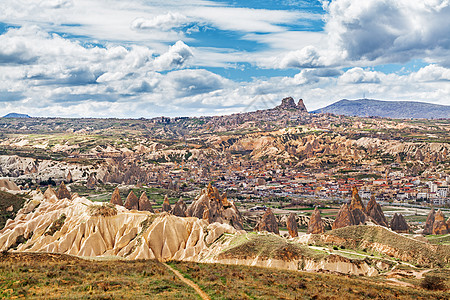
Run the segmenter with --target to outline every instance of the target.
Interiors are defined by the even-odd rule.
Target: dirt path
[[[165,263],[163,263],[166,267],[172,271],[178,278],[186,284],[193,288],[199,295],[203,300],[211,300],[211,298],[202,290],[201,290],[199,286],[190,280],[184,277],[181,273]]]

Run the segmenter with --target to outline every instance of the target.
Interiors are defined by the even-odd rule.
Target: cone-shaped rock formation
[[[425,226],[422,234],[429,235],[433,233],[433,227],[435,219],[435,211],[433,207],[427,217]]]
[[[435,221],[434,221],[432,234],[435,235],[440,235],[447,234],[448,232],[447,224],[446,224],[444,215],[440,209],[436,212],[435,217]]]
[[[367,206],[367,213],[369,217],[379,225],[386,227],[388,227],[388,223],[384,214],[381,208],[380,204],[377,203],[374,196],[372,196]]]
[[[297,237],[298,235],[298,225],[296,219],[296,214],[294,213],[290,213],[288,218],[287,219],[286,224],[290,237]]]
[[[124,207],[130,210],[135,209],[133,210],[138,210],[138,205],[139,201],[137,197],[133,192],[132,190],[131,190],[128,195],[124,204]]]
[[[398,233],[408,233],[409,231],[409,227],[405,219],[402,214],[399,214],[395,213],[390,223],[390,226],[392,230]]]
[[[143,192],[140,197],[139,200],[138,209],[141,211],[145,211],[154,212],[153,208],[150,201],[149,201],[148,197],[147,197],[145,192]]]
[[[228,224],[239,230],[243,230],[243,222],[241,214],[233,202],[227,199],[226,193],[220,195],[218,189],[209,184],[207,188],[203,189],[200,194],[195,199],[186,211],[186,215],[190,217],[195,217],[206,220],[210,223],[216,222]]]
[[[54,197],[58,198],[58,197],[54,189],[49,185],[47,189],[44,193],[44,198],[49,199],[54,196]]]
[[[186,213],[187,207],[185,203],[182,198],[181,196],[180,198],[176,203],[173,208],[171,213],[176,216],[181,217],[186,217]]]
[[[263,231],[272,232],[278,234],[279,234],[278,224],[276,219],[271,209],[269,207],[267,210],[255,227],[255,231]]]
[[[59,199],[63,199],[68,198],[66,199],[71,199],[71,195],[64,183],[65,182],[61,182],[60,186],[58,190],[57,195]]]
[[[162,205],[162,211],[167,212],[171,212],[171,206],[168,198],[168,194],[167,196],[166,194]]]
[[[119,205],[123,206],[123,204],[118,187],[116,187],[113,193],[111,198],[110,203],[117,205]]]
[[[367,221],[366,209],[358,193],[357,187],[353,187],[352,193],[352,197],[351,202],[349,206],[349,210],[350,210],[353,216],[355,222],[356,223],[352,225],[358,225],[363,224]]]
[[[308,226],[307,233],[318,234],[324,233],[324,226],[323,222],[321,218],[320,212],[317,207],[316,207],[310,218]]]
[[[343,227],[355,225],[355,222],[353,216],[348,207],[348,206],[347,202],[341,206],[336,218],[332,225],[332,229],[342,228]]]

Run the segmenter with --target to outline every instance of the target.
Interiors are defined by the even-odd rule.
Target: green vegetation
[[[53,221],[49,228],[45,233],[45,235],[48,235],[53,236],[54,234],[55,233],[61,229],[64,224],[66,217],[67,216],[63,213],[57,220]]]
[[[361,278],[357,276],[341,276],[326,274],[320,274],[245,266],[214,264],[202,264],[187,262],[171,262],[170,265],[181,272],[186,277],[193,281],[213,299],[393,299],[397,298],[404,299],[444,299],[450,296],[449,292],[441,291],[431,291],[423,289],[416,289],[394,286],[384,279],[380,278]]]
[[[180,280],[167,268],[162,263],[152,260],[131,261],[106,259],[100,260],[87,260],[67,255],[44,253],[12,253],[2,252],[0,256],[0,298],[5,299],[23,298],[32,299],[179,299],[200,299],[195,291]],[[364,298],[385,299],[448,299],[450,294],[443,290],[434,289],[436,277],[438,282],[448,283],[449,274],[444,271],[428,273],[432,289],[399,287],[382,278],[361,278],[357,276],[343,276],[234,265],[206,264],[173,261],[169,264],[195,283],[213,299],[329,299],[337,296],[341,299],[360,299]]]
[[[371,248],[370,244],[381,244],[396,250],[389,254],[397,258],[402,257],[402,261],[407,261],[411,263],[419,263],[425,266],[439,266],[444,267],[450,260],[450,246],[446,245],[439,245],[435,248],[431,247],[427,244],[398,234],[379,226],[350,226],[329,231],[325,234],[338,238],[342,245],[349,249],[360,250],[371,253],[375,253],[381,256],[387,255],[382,253],[377,253]],[[321,240],[317,240],[317,244],[328,245]]]
[[[14,219],[16,214],[22,207],[26,199],[24,196],[11,194],[11,193],[0,191],[0,229],[2,229],[5,225],[7,220],[10,219]],[[12,205],[12,210],[10,209],[11,207]]]
[[[142,261],[109,260],[105,261],[90,261],[67,255],[44,253],[0,253],[0,299],[13,299],[19,297],[30,299],[180,299],[197,299],[197,295],[194,290],[183,283],[161,263],[152,260]]]
[[[219,258],[228,258],[228,257],[244,259],[253,258],[257,256],[263,259],[278,259],[285,260],[300,259],[305,257],[318,259],[324,257],[326,253],[319,253],[301,244],[290,242],[283,238],[277,235],[252,232],[246,234],[240,235],[236,237],[231,241],[230,246],[219,255]]]

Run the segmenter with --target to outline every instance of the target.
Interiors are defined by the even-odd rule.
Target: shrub
[[[88,211],[91,216],[104,216],[104,217],[108,216],[112,216],[117,215],[117,209],[114,204],[110,203],[104,203],[101,205],[90,205]]]
[[[336,246],[333,247],[334,250],[338,250],[339,248]]]
[[[445,290],[446,288],[444,280],[442,277],[433,275],[426,275],[423,279],[421,283],[421,287],[430,290]]]

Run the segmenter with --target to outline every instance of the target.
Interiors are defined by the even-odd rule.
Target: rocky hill
[[[450,118],[450,106],[427,103],[423,102],[401,101],[384,101],[368,99],[350,100],[344,99],[323,108],[313,111],[313,113],[330,113],[340,115],[367,117],[374,116],[390,118],[399,118],[403,119],[410,118],[423,118],[427,119]]]
[[[32,117],[26,114],[14,113],[10,113],[2,117],[5,118],[30,118]]]

